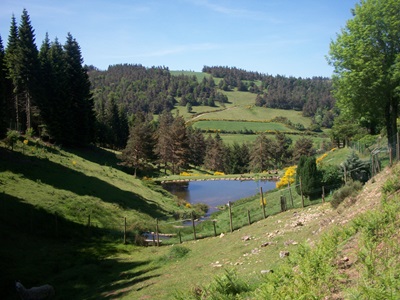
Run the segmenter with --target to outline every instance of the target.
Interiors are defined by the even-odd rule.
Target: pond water
[[[260,187],[262,187],[263,193],[276,187],[276,181],[260,180],[247,180],[243,181],[237,180],[210,180],[208,181],[201,181],[179,182],[163,183],[163,188],[175,195],[179,198],[183,199],[192,204],[199,203],[204,203],[209,205],[209,214],[218,210],[216,206],[226,205],[229,201],[233,202],[237,200],[255,195],[260,192]]]

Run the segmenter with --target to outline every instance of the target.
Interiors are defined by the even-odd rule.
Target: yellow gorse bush
[[[278,188],[285,187],[290,183],[290,184],[294,183],[295,180],[294,177],[296,173],[296,170],[297,166],[291,166],[284,169],[285,173],[283,177],[276,183],[276,187]]]
[[[225,173],[223,172],[216,171],[215,173],[214,171],[214,176],[225,175]]]

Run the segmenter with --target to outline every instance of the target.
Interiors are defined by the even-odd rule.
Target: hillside
[[[365,278],[362,272],[367,259],[379,259],[383,247],[390,266],[380,266],[373,275],[377,276],[387,269],[396,270],[398,263],[390,258],[399,251],[388,241],[397,240],[397,231],[390,231],[397,222],[398,210],[388,205],[399,186],[399,168],[386,169],[368,182],[359,196],[346,199],[336,210],[328,203],[299,208],[275,215],[230,233],[225,232],[220,236],[161,247],[141,247],[134,244],[134,232],[154,224],[154,219],[182,210],[171,196],[160,192],[155,185],[150,189],[142,182],[118,169],[114,153],[100,149],[84,150],[72,152],[58,147],[35,144],[31,141],[26,145],[21,142],[13,152],[0,146],[1,227],[0,232],[2,247],[0,251],[2,275],[1,299],[17,299],[12,287],[14,279],[19,279],[27,286],[49,283],[55,286],[58,299],[169,299],[174,298],[189,299],[194,297],[191,291],[199,293],[226,292],[226,281],[229,277],[237,287],[241,297],[249,299],[266,299],[263,288],[271,289],[271,281],[278,280],[286,286],[284,291],[279,284],[274,284],[275,293],[294,293],[290,281],[294,267],[305,268],[304,256],[310,265],[301,280],[316,280],[312,291],[299,289],[299,293],[312,293],[321,299],[328,292],[330,299],[348,298],[348,288],[357,288]],[[126,216],[129,230],[127,245],[123,243],[123,220]],[[378,246],[375,257],[365,256],[364,247]],[[314,253],[312,249],[317,249],[327,241],[338,242],[328,246],[335,251],[318,250]],[[290,251],[289,260],[279,258],[280,251]],[[336,290],[326,290],[326,285],[332,281],[336,285]],[[308,273],[321,272],[320,279],[310,278]],[[362,235],[372,229],[372,242]],[[389,194],[382,203],[382,185]],[[323,261],[327,261],[329,265],[322,265],[316,253],[320,253]],[[358,217],[363,213],[369,214],[366,220]],[[92,219],[88,227],[88,214]],[[269,269],[276,272],[265,274]],[[319,270],[318,265],[328,269]],[[399,280],[394,276],[392,283]]]

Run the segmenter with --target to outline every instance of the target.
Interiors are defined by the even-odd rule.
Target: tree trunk
[[[386,125],[388,142],[388,146],[392,149],[392,153],[396,153],[397,131],[397,123],[398,107],[397,109],[398,102],[396,98],[392,96],[391,96],[386,107]]]

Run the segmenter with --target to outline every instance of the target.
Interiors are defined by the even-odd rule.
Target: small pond
[[[260,192],[260,187],[262,187],[263,193],[276,187],[276,181],[264,180],[246,180],[242,181],[238,180],[209,180],[205,181],[173,182],[167,182],[162,184],[163,188],[170,192],[179,198],[193,204],[198,203],[204,203],[209,205],[209,210],[208,215],[218,210],[217,207],[226,204],[230,201],[233,202],[237,200],[255,195]]]

